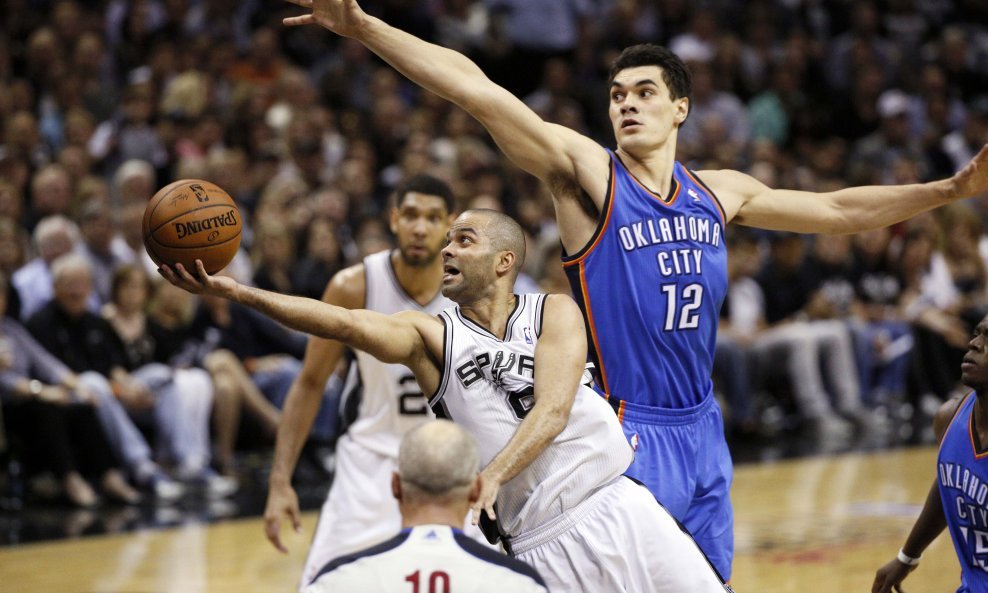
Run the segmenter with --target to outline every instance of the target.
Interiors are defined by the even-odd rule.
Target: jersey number
[[[701,305],[703,293],[703,286],[696,283],[684,286],[680,297],[677,284],[662,284],[661,291],[666,295],[666,315],[663,330],[668,331],[690,329],[696,329],[699,324],[699,315],[697,311]]]
[[[399,412],[403,415],[426,415],[428,410],[426,398],[419,388],[414,375],[403,375],[399,381],[400,386],[399,401]]]
[[[525,387],[522,391],[516,392],[511,392],[507,393],[507,399],[515,414],[519,420],[523,420],[534,406],[534,387]]]
[[[449,575],[443,571],[436,571],[429,574],[428,585],[428,593],[450,593],[450,582]],[[412,593],[420,593],[420,571],[416,571],[406,576],[404,580],[412,584]]]

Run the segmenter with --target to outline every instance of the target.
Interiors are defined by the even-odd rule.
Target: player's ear
[[[393,496],[396,500],[401,501],[402,499],[402,494],[400,478],[398,472],[392,472],[391,488]]]
[[[511,271],[515,264],[516,258],[517,257],[515,253],[511,251],[504,251],[499,253],[497,264],[497,271],[501,274],[506,274]]]
[[[389,229],[393,235],[397,236],[397,228],[399,216],[399,212],[396,207],[390,209],[389,218]]]
[[[676,112],[674,116],[676,123],[680,125],[684,122],[688,115],[690,105],[689,104],[689,97],[682,97],[676,101]]]

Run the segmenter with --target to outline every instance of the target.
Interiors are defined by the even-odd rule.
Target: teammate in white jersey
[[[472,437],[463,429],[449,422],[440,420],[427,423],[409,431],[401,441],[397,472],[391,478],[391,493],[399,502],[402,519],[402,532],[386,542],[334,560],[321,568],[313,584],[304,593],[325,593],[371,591],[383,593],[407,593],[411,591],[471,591],[477,593],[547,593],[542,578],[530,566],[487,548],[463,534],[459,527],[479,495],[481,487],[477,447]]]
[[[349,310],[310,299],[277,294],[241,285],[229,277],[209,277],[199,261],[196,277],[177,264],[175,271],[162,265],[161,275],[190,292],[214,294],[248,305],[291,327],[320,337],[337,339],[389,363],[403,363],[410,368],[438,411],[464,426],[480,442],[483,487],[473,508],[475,520],[481,509],[496,520],[510,553],[533,566],[554,591],[709,592],[728,590],[691,538],[643,487],[622,476],[633,455],[615,416],[595,407],[608,405],[581,384],[587,349],[582,313],[571,298],[561,295],[514,295],[511,289],[524,258],[525,244],[520,226],[510,218],[494,211],[474,210],[462,214],[449,229],[449,243],[443,250],[443,293],[459,305],[439,318],[420,312],[405,312],[389,316],[366,310]],[[502,510],[495,514],[495,500]]]
[[[362,352],[357,352],[355,363],[351,363],[344,392],[344,422],[348,425],[336,444],[336,466],[333,483],[325,501],[300,582],[304,587],[327,561],[391,538],[399,528],[400,520],[397,503],[390,495],[388,487],[398,454],[399,441],[408,430],[433,417],[411,371],[402,365],[385,364]],[[442,180],[423,175],[412,178],[396,190],[389,222],[397,240],[397,249],[370,255],[362,263],[338,272],[328,285],[322,300],[348,309],[362,308],[389,314],[410,310],[423,311],[434,315],[453,303],[441,295],[442,262],[439,256],[450,223],[454,205],[452,190]],[[299,503],[290,481],[300,452],[319,409],[324,386],[345,353],[341,342],[312,338],[308,343],[302,369],[289,391],[279,426],[265,514],[265,535],[279,551],[287,551],[280,539],[281,520],[287,515],[296,531],[300,528]]]

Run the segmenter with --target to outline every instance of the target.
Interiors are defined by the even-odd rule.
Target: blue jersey
[[[972,393],[965,398],[947,428],[939,449],[937,467],[937,482],[947,524],[962,570],[962,585],[957,591],[988,591],[988,451],[978,450],[976,435],[972,414],[977,397]]]
[[[638,181],[625,167],[612,152],[610,181],[597,229],[591,241],[580,252],[562,258],[575,298],[579,301],[587,321],[592,358],[598,370],[597,387],[604,394],[634,404],[671,409],[693,408],[712,395],[712,371],[719,312],[727,290],[725,223],[724,211],[712,192],[680,163],[675,162],[668,200],[654,193]]]

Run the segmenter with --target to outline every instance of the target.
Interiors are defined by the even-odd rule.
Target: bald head
[[[479,457],[475,441],[464,429],[446,420],[437,420],[419,426],[406,434],[401,443],[398,462],[398,472],[404,494],[414,493],[430,497],[440,497],[467,492],[473,484],[479,471]]]
[[[482,232],[490,241],[495,251],[509,251],[515,253],[516,259],[514,272],[516,276],[525,262],[526,250],[526,242],[523,230],[519,223],[506,214],[495,210],[485,209],[471,209],[463,214],[479,217],[486,223]]]

